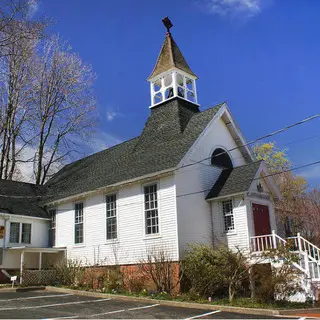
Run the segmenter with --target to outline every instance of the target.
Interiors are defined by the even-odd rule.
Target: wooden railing
[[[299,262],[294,264],[297,268],[304,272],[307,276],[309,278],[319,281],[320,277],[320,249],[304,238],[298,233],[297,236],[287,238],[286,240],[277,235],[274,230],[272,233],[267,235],[263,235],[251,237],[250,242],[250,249],[252,253],[261,253],[261,252],[273,249],[278,249],[282,246],[286,246],[288,245],[292,252],[296,252],[299,257]]]
[[[258,236],[251,237],[251,252],[261,252],[272,249],[276,249],[280,246],[282,246],[286,245],[286,240],[283,239],[276,234],[273,230],[271,234]]]

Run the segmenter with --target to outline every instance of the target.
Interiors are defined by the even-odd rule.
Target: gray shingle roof
[[[41,207],[40,200],[45,194],[48,189],[44,186],[39,186],[32,184],[15,181],[0,180],[0,211],[18,215],[31,216],[45,218],[49,217],[46,211]]]
[[[244,192],[248,190],[260,166],[262,161],[256,161],[258,162],[253,162],[242,166],[236,167],[232,169],[224,169],[221,173],[218,179],[208,194],[206,198],[207,200],[239,193]]]
[[[46,202],[61,199],[78,194],[94,190],[96,189],[156,172],[176,167],[201,133],[213,117],[221,107],[223,103],[199,113],[198,106],[179,98],[175,98],[152,109],[150,115],[140,136],[70,164],[66,166],[51,178],[46,184],[49,190],[46,198]]]

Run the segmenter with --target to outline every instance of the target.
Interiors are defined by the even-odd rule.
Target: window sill
[[[106,240],[104,244],[107,245],[114,244],[118,244],[120,242],[119,239],[109,239],[111,240]]]
[[[73,244],[73,248],[83,248],[87,246],[84,244]]]
[[[228,236],[235,235],[238,233],[235,231],[231,231],[233,232],[225,232],[221,233],[221,235]]]
[[[156,239],[161,238],[163,237],[159,234],[154,234],[156,235],[145,235],[143,239],[143,240]]]

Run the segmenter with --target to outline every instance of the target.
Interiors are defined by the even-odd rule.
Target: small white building
[[[3,249],[0,259],[0,268],[7,270],[25,268],[42,268],[45,255],[47,266],[63,254],[72,259],[76,259],[87,265],[129,265],[141,263],[152,250],[165,250],[172,261],[181,261],[189,244],[201,243],[216,245],[224,244],[231,248],[238,247],[253,251],[260,251],[267,240],[275,240],[277,228],[275,217],[274,201],[280,197],[279,190],[263,162],[255,162],[251,152],[225,101],[217,106],[199,109],[196,86],[197,76],[192,72],[168,30],[156,64],[149,78],[151,99],[150,114],[140,136],[67,165],[53,176],[43,187],[9,181],[0,181],[0,226],[4,226],[0,235],[0,245]]]

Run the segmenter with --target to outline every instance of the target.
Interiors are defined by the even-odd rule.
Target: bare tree
[[[0,56],[8,55],[13,54],[7,51],[8,46],[10,46],[16,43],[22,39],[34,39],[38,35],[38,31],[42,29],[45,18],[41,21],[35,22],[30,21],[31,16],[30,15],[31,11],[38,5],[38,0],[2,0],[0,6]],[[11,28],[14,23],[15,28]]]
[[[6,55],[0,56],[0,92],[1,96],[0,103],[0,148],[1,152],[0,159],[0,178],[11,180],[16,172],[16,165],[19,160],[19,156],[24,148],[28,143],[26,122],[28,119],[33,88],[34,71],[33,60],[40,33],[38,33],[38,36],[32,39],[22,38],[8,44],[5,49]],[[13,22],[5,28],[11,32],[9,33],[21,32],[21,24]]]
[[[34,161],[34,171],[36,184],[44,184],[53,172],[66,158],[71,156],[77,149],[77,142],[83,140],[94,125],[93,112],[96,102],[92,92],[92,86],[95,76],[90,65],[84,64],[78,55],[71,52],[69,46],[61,41],[56,35],[50,39],[45,41],[40,57],[37,62],[38,71],[38,75],[34,93],[34,101],[35,109],[33,122],[36,135],[33,142],[36,149]]]

